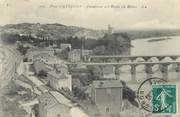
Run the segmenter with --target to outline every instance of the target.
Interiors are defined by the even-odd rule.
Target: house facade
[[[68,53],[68,60],[71,62],[80,62],[81,60],[81,53],[82,53],[80,49],[74,49]]]
[[[57,92],[53,92],[55,91],[52,92],[48,92],[40,96],[39,101],[39,117],[71,117],[70,111],[71,109],[71,105],[70,101],[66,99],[63,95]]]
[[[53,88],[57,90],[63,89],[61,88],[67,89],[71,91],[72,91],[72,79],[71,75],[59,72],[60,71],[54,70],[53,71],[49,71],[47,74],[48,79],[49,81],[49,85]]]
[[[92,86],[91,94],[92,102],[93,100],[102,115],[105,117],[107,117],[112,116],[117,117],[119,116],[119,112],[121,112],[122,106],[122,85],[120,81],[116,80],[99,80],[97,81],[93,81]]]

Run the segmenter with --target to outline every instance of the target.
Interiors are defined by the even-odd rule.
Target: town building
[[[37,60],[35,62],[34,60],[33,67],[36,75],[37,73],[37,75],[41,72],[39,71],[43,71],[46,72],[50,70],[50,69],[43,61]]]
[[[20,74],[24,74],[26,76],[31,76],[35,75],[33,64],[30,62],[25,62],[21,61],[18,68],[17,68],[16,72],[20,75]]]
[[[38,103],[39,103],[37,99],[36,98],[32,100],[29,100],[25,102],[20,103],[22,108],[26,111],[26,116],[24,117],[38,117],[38,111],[37,106],[38,108]]]
[[[82,49],[81,52],[81,54],[83,61],[86,61],[88,57],[88,56],[93,54],[93,50]]]
[[[68,54],[68,59],[70,62],[74,62],[74,63],[82,61],[81,60],[81,50],[79,49],[75,49],[71,50]]]
[[[122,95],[122,87],[123,87],[120,81],[116,80],[96,80],[98,81],[93,81],[92,85],[91,96],[92,100],[96,105],[102,115],[104,115],[104,117],[115,116],[115,117],[118,116],[120,111],[121,111],[122,107],[122,100],[123,102]]]
[[[61,73],[66,74],[70,73],[68,71],[68,66],[62,63],[60,64],[56,64],[54,65],[54,69],[55,69]]]
[[[74,49],[72,50],[68,53],[68,60],[71,62],[79,62],[83,59],[82,58],[85,60],[87,59],[85,57],[89,56],[87,55],[92,55],[93,53],[93,51],[92,50],[80,49]]]
[[[113,66],[104,66],[99,68],[101,69],[100,79],[117,79],[115,73],[115,67]]]
[[[88,82],[88,78],[89,72],[86,66],[82,65],[77,65],[77,66],[71,69],[70,72],[72,76],[72,84],[73,88],[80,88],[80,89],[85,85],[89,85],[87,84]]]
[[[57,90],[61,90],[62,88],[67,89],[71,91],[72,91],[72,79],[71,75],[68,74],[68,72],[67,67],[62,65],[63,66],[59,66],[55,68],[55,70],[50,71],[47,73],[47,77],[49,81],[49,85],[53,88]]]
[[[68,49],[71,50],[72,46],[71,48],[71,44],[66,43],[62,43],[61,42],[60,47],[62,50]]]
[[[27,57],[29,62],[30,59],[32,61],[41,59],[46,58],[53,57],[54,55],[54,49],[49,47],[45,47],[47,48],[41,48],[35,49],[33,48],[29,49],[29,52]]]
[[[82,56],[92,55],[93,53],[93,51],[92,50],[82,49]]]
[[[72,117],[70,112],[72,105],[71,101],[69,100],[61,94],[58,92],[54,91],[50,91],[50,92],[45,93],[39,97],[39,117]]]
[[[62,53],[63,49],[55,48],[54,51],[55,56],[56,55],[60,55]]]

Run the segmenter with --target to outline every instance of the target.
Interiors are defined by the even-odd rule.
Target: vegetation
[[[131,42],[130,42],[131,40],[126,33],[114,33],[116,34],[108,35],[108,34],[103,37],[103,38],[98,40],[98,45],[101,46],[105,46],[105,52],[103,49],[103,54],[109,54],[113,55],[112,54],[114,55],[121,54],[125,51],[127,51],[127,49],[131,47]]]
[[[24,45],[20,44],[17,45],[17,49],[22,55],[26,55],[27,51],[29,48],[30,47],[25,47]]]
[[[3,96],[1,98],[1,105],[3,113],[2,117],[25,117],[27,113],[26,112],[20,105],[17,100],[22,100],[21,96],[17,94],[19,93],[16,92],[24,90],[26,90],[20,86],[16,84],[14,80],[12,80],[12,82],[11,80],[5,88],[7,90],[3,90],[5,89],[2,90],[6,92],[3,92]]]
[[[26,112],[26,111],[19,107],[21,106],[15,101],[11,101],[6,98],[7,97],[2,97],[2,104],[3,116],[1,117],[25,117],[27,113]]]
[[[40,72],[39,70],[38,76],[41,77],[47,77],[47,72],[43,70],[41,70]]]
[[[73,92],[74,96],[78,98],[80,100],[85,100],[88,96],[89,95],[85,94],[85,91],[77,87],[74,87]]]

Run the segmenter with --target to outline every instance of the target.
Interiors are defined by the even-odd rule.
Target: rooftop
[[[34,83],[25,76],[24,75],[20,75],[17,79],[28,84],[32,86],[34,86]]]
[[[65,96],[60,93],[56,91],[50,91],[46,93],[41,96],[40,97],[40,102],[46,105],[44,106],[48,109],[53,107],[57,105],[58,104],[62,104],[68,107],[72,107],[72,104],[70,100],[65,97]]]
[[[55,71],[50,71],[47,73],[55,78],[60,79],[64,79],[66,77],[62,74],[64,73],[59,72],[54,70]]]
[[[123,87],[121,82],[118,80],[96,80],[98,81],[93,81],[92,86],[95,88],[116,88]]]
[[[72,105],[71,101],[65,97],[65,96],[60,93],[56,91],[50,91],[49,93],[60,103],[67,106],[71,107]]]
[[[50,70],[46,67],[46,63],[45,65],[44,62],[38,60],[33,63],[34,69],[37,73],[38,72],[42,70],[46,71]]]

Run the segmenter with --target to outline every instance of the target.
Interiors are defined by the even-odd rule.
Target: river
[[[168,54],[173,55],[171,54],[175,55],[179,55],[180,53],[180,45],[179,47],[180,41],[180,36],[174,36],[170,37],[167,38],[171,38],[170,39],[166,39],[167,37],[152,38],[141,39],[133,40],[132,42],[133,48],[131,50],[131,55],[170,55]],[[149,42],[149,40],[156,39],[156,40],[160,38],[164,38],[167,40],[153,41]]]
[[[131,49],[131,55],[180,55],[180,45],[179,47],[180,40],[180,36],[174,36],[170,37],[158,37],[141,39],[137,39],[132,41],[131,43],[133,47]],[[140,82],[142,82],[147,76],[147,75],[144,70],[145,70],[145,66],[144,65],[140,65],[136,67],[136,80]],[[125,66],[121,67],[121,73],[119,77],[119,79],[126,81],[127,81],[131,80],[130,67],[131,66]],[[153,72],[154,72],[153,76],[156,77],[163,77],[158,65],[154,65],[153,68]],[[172,71],[170,70],[169,74],[171,77],[171,79],[175,79],[179,76],[178,75],[175,71],[176,70]],[[152,57],[151,62],[158,62],[158,59]],[[173,61],[168,57],[161,61]],[[169,69],[172,69],[172,65],[171,66],[170,64]],[[180,61],[180,58],[176,59],[179,61]],[[136,61],[136,62],[140,60],[141,59],[137,60]]]

